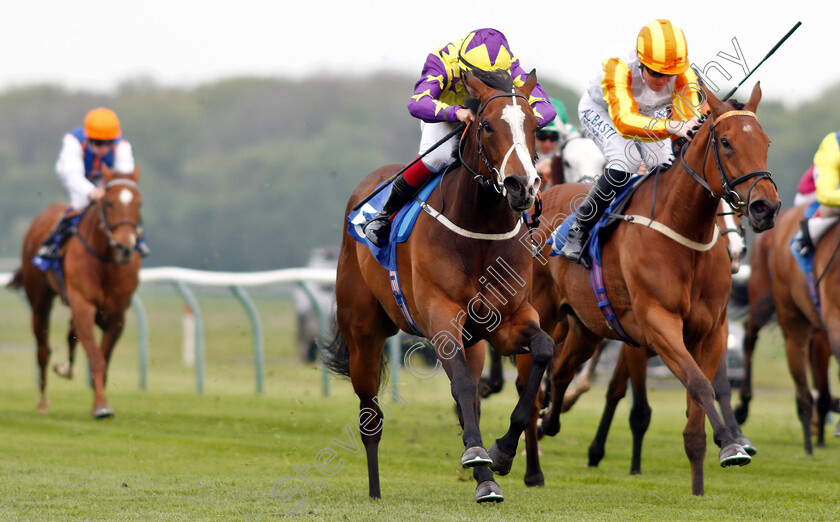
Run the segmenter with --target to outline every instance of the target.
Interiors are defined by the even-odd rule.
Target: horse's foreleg
[[[504,383],[504,379],[502,361],[502,356],[490,347],[490,364],[488,377],[481,377],[479,381],[479,391],[481,398],[485,398],[493,394],[498,393],[502,390]]]
[[[550,336],[538,327],[538,320],[525,322],[518,332],[513,333],[510,340],[514,343],[513,346],[525,346],[531,355],[531,367],[518,401],[511,415],[509,428],[505,435],[497,440],[491,448],[490,453],[493,462],[492,469],[501,475],[507,474],[510,470],[516,451],[519,437],[528,425],[534,405],[545,370],[552,356],[554,343]]]
[[[683,324],[680,318],[661,308],[649,307],[645,309],[643,328],[649,343],[672,373],[683,383],[692,399],[703,409],[713,428],[714,440],[721,448],[719,458],[722,466],[749,464],[750,457],[735,439],[733,434],[723,422],[715,407],[714,390],[710,381],[713,377],[719,362],[724,343],[723,322],[694,348],[695,359],[691,356],[683,343]]]
[[[715,396],[720,406],[721,414],[725,423],[735,437],[736,442],[738,442],[750,456],[754,456],[758,451],[747,437],[745,437],[731,405],[731,386],[728,378],[726,357],[728,356],[724,348],[712,383],[715,392]],[[724,331],[728,331],[727,327]]]
[[[539,457],[539,444],[537,430],[537,424],[539,417],[540,392],[538,396],[532,407],[530,419],[525,431],[526,463],[526,470],[524,480],[525,484],[530,487],[537,486],[543,486],[545,482],[543,473],[541,469]],[[521,390],[524,386],[531,369],[531,357],[529,353],[516,356],[518,374],[517,387]]]
[[[112,317],[102,324],[103,332],[101,343],[101,352],[105,360],[105,369],[104,382],[107,382],[107,372],[111,357],[116,343],[120,337],[124,327],[124,313],[119,313]]]
[[[808,345],[810,334],[810,326],[805,322],[795,317],[796,313],[785,314],[779,313],[779,323],[785,338],[786,352],[789,369],[795,384],[797,412],[802,428],[805,452],[810,455],[813,453],[811,435],[811,423],[813,412],[813,401],[808,381]]]
[[[622,346],[622,351],[626,353],[626,361],[630,380],[633,392],[633,404],[630,411],[629,422],[633,439],[633,443],[630,475],[641,474],[641,455],[644,436],[650,424],[651,418],[651,409],[647,398],[646,387],[647,368],[649,356],[649,351],[639,348],[634,348],[626,344]]]
[[[605,454],[605,445],[611,425],[617,406],[626,393],[629,374],[624,346],[622,346],[607,389],[605,407],[596,434],[588,449],[588,467],[597,467]]]
[[[70,303],[72,314],[73,329],[86,352],[89,361],[94,393],[93,414],[95,418],[113,417],[113,411],[108,404],[104,391],[104,380],[106,365],[105,359],[96,342],[94,326],[95,322],[96,307],[74,292],[72,294],[68,288],[68,299]]]

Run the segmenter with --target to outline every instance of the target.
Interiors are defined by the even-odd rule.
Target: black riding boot
[[[800,231],[796,239],[796,246],[800,254],[805,258],[815,250],[815,246],[811,237],[808,225],[809,219],[804,217],[800,222]]]
[[[598,178],[581,205],[576,209],[576,224],[569,230],[567,240],[561,251],[565,257],[580,263],[582,259],[583,250],[591,229],[601,218],[605,210],[615,198],[616,190],[624,186],[632,175],[628,173],[614,169],[606,169],[603,175]],[[584,266],[589,269],[588,263],[584,262]]]
[[[60,256],[60,249],[70,236],[72,232],[72,217],[67,211],[62,217],[48,235],[35,255],[47,259],[58,259]]]
[[[367,222],[363,227],[364,234],[373,244],[380,248],[387,244],[391,227],[391,222],[390,218],[414,197],[418,189],[406,182],[403,176],[399,175],[394,181],[392,185],[390,194],[381,211]]]

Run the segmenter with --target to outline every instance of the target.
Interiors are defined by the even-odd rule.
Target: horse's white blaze
[[[120,193],[118,197],[119,201],[123,204],[128,205],[133,199],[133,192],[127,189],[123,189]]]
[[[752,128],[751,124],[745,124],[743,127],[743,131],[746,133],[750,132],[754,128]]]
[[[739,233],[731,233],[727,235],[729,242],[728,248],[732,259],[739,259],[742,253],[745,251],[746,247],[744,239]],[[738,228],[733,216],[730,214],[724,214],[724,220],[727,229],[732,229],[737,230]]]
[[[531,188],[535,182],[539,179],[536,169],[532,163],[532,158],[529,157],[526,137],[524,128],[525,118],[525,114],[520,106],[516,103],[516,99],[512,98],[511,104],[505,107],[502,112],[502,119],[507,122],[510,127],[513,140],[512,146],[525,170],[527,181],[527,187]],[[508,175],[504,172],[502,172],[503,177]]]

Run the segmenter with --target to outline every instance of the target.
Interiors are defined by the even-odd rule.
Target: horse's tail
[[[322,362],[329,371],[334,374],[350,378],[350,353],[348,345],[338,329],[331,340],[323,338],[318,342],[321,353],[321,358]],[[380,377],[380,387],[384,383],[387,376],[388,360],[386,349],[380,359],[379,375]]]
[[[12,279],[7,283],[6,287],[10,289],[19,289],[23,287],[23,282],[22,271],[19,267],[14,273]]]
[[[350,355],[349,348],[340,331],[337,329],[331,341],[323,337],[318,343],[321,351],[321,360],[325,366],[331,373],[348,377],[350,376]]]

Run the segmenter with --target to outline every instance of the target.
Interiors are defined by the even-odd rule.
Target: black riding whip
[[[433,145],[425,152],[415,158],[401,169],[378,188],[366,197],[353,208],[353,211],[357,211],[360,208],[407,169],[421,159],[454,136],[462,132],[466,124],[462,122],[458,122],[453,130]]]
[[[745,78],[734,87],[721,101],[725,101],[729,99],[744,82],[751,76],[753,72],[771,56],[792,34],[801,25],[801,21],[798,21],[787,33],[767,54],[745,77]]]

